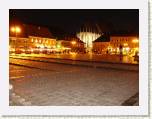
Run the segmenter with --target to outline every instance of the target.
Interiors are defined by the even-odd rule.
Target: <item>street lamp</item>
[[[76,45],[76,41],[72,41],[71,43],[72,45]]]
[[[13,26],[12,28],[11,26],[11,32],[14,33],[15,33],[16,40],[15,41],[15,48],[14,46],[16,52],[16,48],[17,36],[20,32],[21,34],[21,28],[17,26]]]

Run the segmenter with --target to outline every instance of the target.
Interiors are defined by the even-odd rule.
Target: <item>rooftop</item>
[[[109,42],[110,40],[110,39],[109,35],[105,34],[102,35],[93,42]]]

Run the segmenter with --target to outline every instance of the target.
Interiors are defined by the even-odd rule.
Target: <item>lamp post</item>
[[[16,52],[16,48],[17,36],[21,31],[20,27],[16,26],[12,26],[14,27],[11,27],[11,32],[16,34],[15,35],[16,38],[14,46],[16,47],[14,47]]]

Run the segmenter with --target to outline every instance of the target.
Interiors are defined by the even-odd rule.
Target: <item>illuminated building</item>
[[[80,32],[77,33],[77,37],[83,42],[85,43],[85,47],[87,52],[91,52],[93,47],[93,41],[100,37],[101,35],[101,31],[98,25],[96,23],[95,25],[90,23],[88,23],[84,24],[80,29]]]
[[[139,52],[139,38],[137,36],[133,35],[113,35],[115,36],[111,36],[110,39],[110,44],[109,51],[113,53],[119,54],[120,52],[120,46],[122,46],[122,53],[125,55],[133,54],[133,55],[138,52]]]
[[[58,39],[57,44],[58,49],[62,50],[60,51],[64,53],[65,51],[65,53],[70,51],[71,52],[78,52],[76,53],[80,52],[84,52],[84,44],[80,39],[73,35],[68,35],[62,38],[63,39]]]
[[[24,24],[22,25],[20,25],[21,32],[16,35],[16,33],[12,32],[12,28],[15,28],[12,26],[10,26],[10,32],[9,36],[10,34],[9,40],[10,52],[16,52],[21,53],[21,52],[25,53],[29,53],[29,52],[33,53],[46,50],[52,50],[56,48],[56,39],[54,38],[53,37],[48,28],[39,26]]]
[[[108,48],[110,45],[110,41],[109,43],[110,38],[104,35],[101,36],[94,41],[93,44],[93,52],[97,54],[104,54],[108,53]]]
[[[107,37],[104,35],[103,35],[95,40],[93,43],[93,52],[99,54],[106,54],[104,53],[113,54],[118,54],[122,53],[124,55],[136,55],[134,54],[139,53],[139,40],[138,36],[134,35],[121,34],[117,35],[119,34],[115,35],[112,35]]]

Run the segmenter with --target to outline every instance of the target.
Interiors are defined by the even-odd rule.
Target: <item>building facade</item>
[[[66,52],[70,53],[68,52],[74,52],[78,53],[83,52],[85,51],[84,44],[80,39],[73,35],[72,36],[70,35],[66,36],[64,38],[57,41],[57,48],[61,50],[61,52],[65,53],[63,52],[68,53]]]
[[[110,46],[108,48],[109,52],[117,54],[119,54],[121,51],[122,49],[122,53],[125,55],[134,54],[138,52],[139,52],[139,38],[136,36],[126,36],[120,35],[122,36],[111,36],[110,39]]]
[[[48,51],[48,52],[52,50],[56,49],[56,39],[54,38],[53,37],[48,28],[39,26],[23,24],[23,25],[18,28],[20,28],[20,32],[13,32],[13,30],[10,30],[9,43],[10,51],[11,53],[15,52],[16,53],[43,53],[43,51]],[[10,26],[10,29],[13,28],[15,28],[15,26]]]
[[[108,51],[108,46],[111,44],[108,42],[94,42],[93,45],[93,52],[97,54],[106,54]]]
[[[110,44],[109,40],[110,40],[108,36],[104,35],[101,36],[94,41],[93,44],[93,52],[97,54],[106,54],[108,52],[108,48]]]
[[[138,36],[132,35],[112,35],[110,36],[108,37],[110,38],[103,36],[102,36],[96,39],[93,43],[93,52],[99,54],[106,54],[104,53],[113,54],[117,54],[130,55],[134,55],[139,53],[139,40]]]

